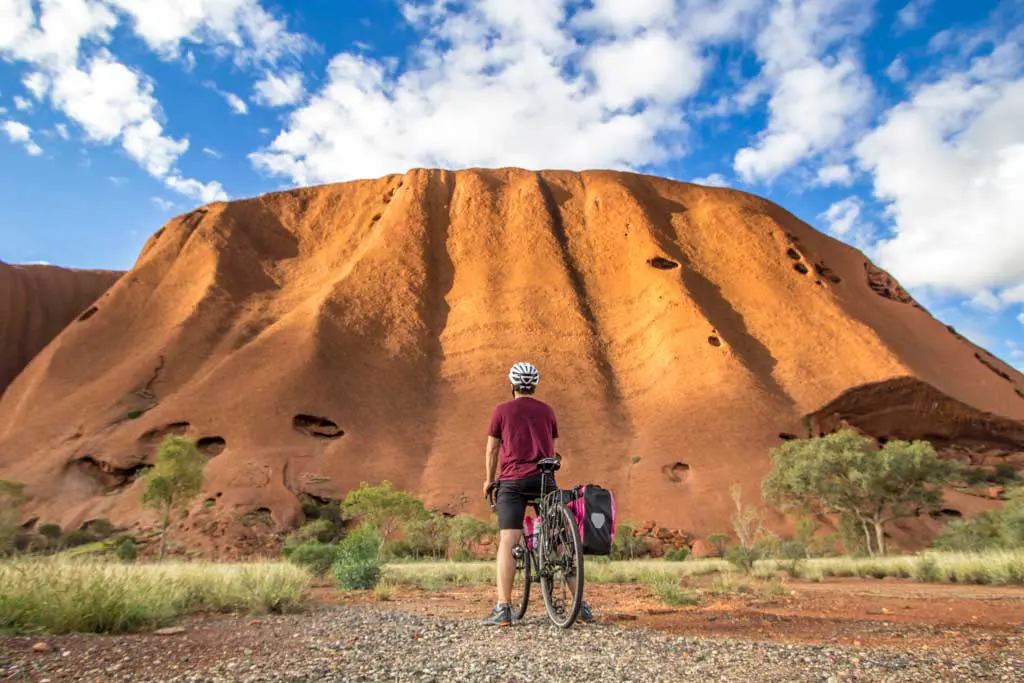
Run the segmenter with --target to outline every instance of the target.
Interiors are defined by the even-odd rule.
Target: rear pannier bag
[[[584,555],[611,555],[614,538],[616,519],[616,507],[613,492],[595,484],[588,484],[572,488],[567,504],[576,521]]]

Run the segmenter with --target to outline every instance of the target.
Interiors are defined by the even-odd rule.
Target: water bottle
[[[535,518],[533,528],[533,549],[535,550],[539,548],[541,537],[541,519],[539,516]]]

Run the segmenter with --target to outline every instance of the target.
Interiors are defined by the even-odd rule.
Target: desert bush
[[[959,552],[978,552],[1001,549],[1010,550],[1024,548],[1024,487],[1014,487],[1007,491],[1007,500],[1002,509],[983,512],[969,519],[958,519],[947,523],[935,540],[934,547],[940,550]]]
[[[422,502],[412,494],[404,491],[393,490],[390,482],[386,480],[374,487],[363,481],[358,488],[349,492],[341,504],[342,517],[346,520],[359,520],[361,525],[373,527],[378,538],[378,558],[382,557],[384,545],[405,523],[428,514]]]
[[[291,547],[286,559],[293,564],[308,569],[314,576],[322,577],[331,569],[338,555],[339,545],[331,543],[322,543],[314,541],[304,543]]]
[[[120,541],[116,548],[116,555],[121,561],[131,562],[137,559],[137,547],[134,539],[127,537]]]
[[[73,548],[92,543],[98,540],[90,531],[83,529],[77,529],[65,534],[60,541],[61,548]]]
[[[617,522],[612,550],[612,559],[619,560],[635,560],[647,550],[644,538],[635,534],[638,525],[631,521],[625,521]]]
[[[53,523],[45,523],[38,527],[37,532],[39,535],[52,541],[55,541],[59,539],[62,533],[60,525]]]
[[[333,570],[338,586],[345,590],[362,590],[374,588],[381,576],[382,570],[378,555],[382,539],[374,527],[367,524],[362,524],[346,537],[339,545],[333,566]]]
[[[697,605],[700,601],[699,597],[695,594],[691,592],[682,590],[680,583],[679,578],[666,575],[662,575],[653,578],[648,584],[653,592],[657,595],[662,602],[670,606]]]
[[[0,558],[15,553],[20,533],[21,507],[25,501],[24,484],[12,481],[0,480]]]
[[[671,549],[664,553],[664,559],[668,561],[678,562],[687,560],[690,554],[690,550],[687,548],[682,548],[678,549]]]

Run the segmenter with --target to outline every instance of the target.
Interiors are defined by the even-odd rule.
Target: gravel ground
[[[675,682],[688,679],[738,682],[810,681],[829,683],[844,681],[1024,681],[1024,637],[1014,636],[1004,651],[986,655],[963,653],[813,646],[672,637],[658,632],[609,624],[580,625],[566,631],[552,627],[541,611],[510,630],[485,627],[474,620],[454,620],[360,606],[347,606],[254,621],[244,617],[220,617],[185,621],[185,632],[176,635],[76,636],[48,638],[0,637],[0,681],[29,681],[414,681],[421,682],[500,681]],[[43,640],[53,651],[36,653],[32,647]]]

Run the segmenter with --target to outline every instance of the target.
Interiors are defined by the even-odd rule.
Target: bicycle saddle
[[[553,458],[544,458],[539,460],[537,464],[540,469],[545,472],[552,473],[560,469],[560,460]]]

